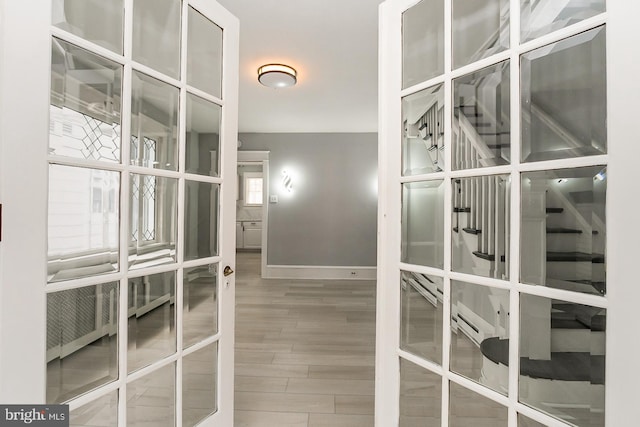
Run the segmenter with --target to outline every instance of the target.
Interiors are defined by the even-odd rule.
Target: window
[[[247,206],[261,206],[263,203],[263,178],[262,173],[253,172],[246,172],[243,174],[244,204]]]

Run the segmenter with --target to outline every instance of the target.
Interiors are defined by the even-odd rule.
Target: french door
[[[230,426],[233,422],[235,211],[238,72],[238,21],[213,0],[114,0],[106,2],[54,0],[2,3],[2,140],[2,200],[5,214],[2,247],[0,401],[7,403],[68,403],[72,425]]]
[[[637,231],[630,231],[624,206],[638,177],[636,133],[629,109],[639,89],[633,76],[638,72],[637,34],[632,34],[634,6],[622,1],[452,0],[387,0],[380,7],[380,173],[378,311],[376,379],[376,426],[617,426],[633,424],[633,392],[639,378],[628,353],[637,353],[637,330],[631,326],[639,295],[628,283],[635,277],[632,266],[637,255]]]

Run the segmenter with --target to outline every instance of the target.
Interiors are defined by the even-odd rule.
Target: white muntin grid
[[[237,106],[233,84],[236,79],[224,77],[231,70],[237,73],[237,64],[223,64],[223,95],[219,98],[187,84],[187,46],[188,12],[191,7],[204,15],[223,29],[223,51],[225,55],[237,48],[237,35],[228,34],[224,24],[229,22],[229,15],[220,16],[222,9],[216,4],[208,4],[200,0],[185,0],[181,2],[180,51],[180,80],[172,78],[132,59],[133,33],[133,0],[124,0],[124,55],[119,54],[51,25],[51,36],[70,43],[123,66],[122,78],[120,163],[112,163],[48,155],[48,163],[118,172],[120,177],[119,242],[119,272],[46,284],[46,294],[112,282],[119,282],[118,323],[118,379],[81,395],[68,402],[71,411],[116,391],[118,395],[118,415],[119,425],[127,425],[127,384],[155,372],[164,367],[175,364],[175,396],[176,426],[182,427],[182,361],[184,357],[216,343],[220,352],[220,342],[224,338],[227,346],[233,337],[223,336],[222,326],[229,321],[223,320],[221,298],[225,280],[222,276],[223,249],[233,245],[225,241],[234,235],[222,227],[224,217],[229,215],[218,209],[218,256],[184,261],[185,183],[189,181],[210,184],[218,187],[218,203],[230,199],[226,193],[234,195],[235,174],[224,161],[219,160],[219,173],[217,177],[185,173],[186,123],[187,94],[194,95],[221,107],[219,148],[220,160],[230,155],[229,147],[235,148],[235,144],[226,144],[230,138],[235,140],[236,124],[226,122],[235,120],[237,112],[225,109],[225,100],[228,94],[234,100],[230,105]],[[178,150],[178,171],[148,168],[130,165],[130,153],[132,77],[134,71],[143,73],[179,89]],[[127,304],[129,279],[165,272],[175,272],[176,352],[132,373],[128,373],[127,360],[128,325]],[[146,268],[130,270],[128,266],[129,233],[130,173],[175,179],[177,183],[176,208],[175,262]],[[183,350],[183,274],[185,268],[203,266],[216,264],[218,272],[217,292],[218,316],[218,333]],[[222,396],[220,392],[221,371],[220,366],[222,357],[218,357],[216,393],[218,400],[216,407],[220,410]],[[233,83],[230,88],[225,79]],[[232,61],[238,54],[231,54]],[[231,28],[232,34],[238,28]]]
[[[380,8],[380,160],[380,193],[379,229],[381,237],[379,244],[383,253],[379,258],[377,377],[376,406],[376,425],[397,425],[399,417],[398,399],[399,383],[398,359],[402,358],[442,377],[442,426],[449,426],[449,383],[454,382],[502,405],[508,410],[508,427],[517,427],[518,413],[551,427],[568,426],[565,422],[518,402],[520,322],[520,294],[527,294],[608,309],[610,304],[606,296],[592,295],[520,283],[520,224],[521,174],[525,172],[609,165],[609,154],[602,155],[526,163],[521,163],[520,138],[521,129],[520,116],[520,59],[523,54],[608,23],[606,12],[527,42],[520,45],[520,0],[510,0],[510,48],[457,69],[452,69],[452,0],[444,0],[444,73],[404,89],[400,87],[402,79],[402,14],[420,1],[414,0],[387,0]],[[451,280],[465,282],[509,291],[509,389],[507,397],[450,370],[451,320]],[[459,170],[452,170],[452,80],[504,61],[510,62],[511,161],[509,165]],[[451,271],[453,196],[453,179],[490,176],[500,174],[510,176],[509,273],[508,281]],[[444,180],[444,269],[400,263],[401,208],[401,188],[405,183]],[[445,171],[420,175],[402,176],[400,151],[402,131],[401,99],[437,84],[444,84],[445,92],[444,115],[444,141]],[[443,278],[444,294],[443,299],[442,366],[400,349],[400,271],[410,271]]]

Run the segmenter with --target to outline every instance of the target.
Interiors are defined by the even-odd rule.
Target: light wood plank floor
[[[235,427],[342,427],[373,427],[374,395],[375,297],[375,281],[265,280],[260,279],[260,253],[239,253],[237,258],[236,299],[236,344]]]

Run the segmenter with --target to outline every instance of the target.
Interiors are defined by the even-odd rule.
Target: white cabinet
[[[246,249],[250,248],[253,249],[257,249],[261,248],[262,232],[262,225],[260,221],[253,221],[251,222],[243,222],[243,239],[244,245],[242,246]]]
[[[261,221],[238,221],[236,224],[236,249],[260,249],[262,245],[262,225]]]

